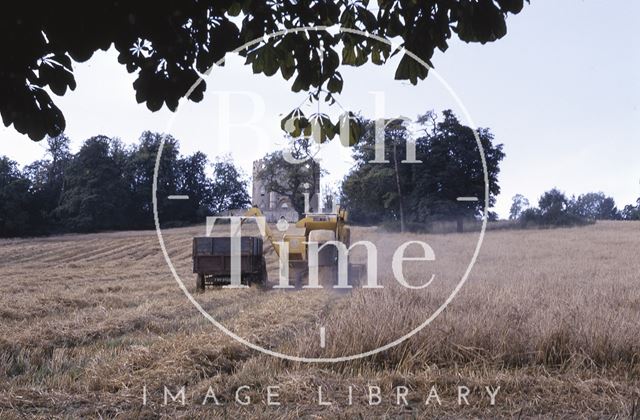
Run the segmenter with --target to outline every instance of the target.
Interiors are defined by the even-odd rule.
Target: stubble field
[[[217,418],[382,417],[540,417],[637,418],[640,388],[640,222],[607,222],[576,229],[489,231],[467,282],[441,315],[414,336],[385,352],[349,362],[309,364],[278,359],[243,346],[218,330],[184,296],[166,264],[155,232],[125,232],[0,241],[0,418],[45,417],[208,417]],[[339,357],[369,351],[400,338],[424,322],[449,297],[469,264],[479,234],[409,235],[382,233],[372,228],[354,228],[353,240],[366,239],[378,245],[378,276],[384,288],[337,293],[327,289],[284,291],[256,288],[244,290],[209,289],[197,295],[191,267],[191,238],[201,233],[202,227],[164,230],[168,252],[186,286],[205,310],[234,333],[261,347],[284,354],[308,357]],[[421,291],[401,287],[391,271],[391,254],[406,240],[427,242],[436,253],[436,262],[406,262],[404,272],[410,285],[420,285],[435,275],[433,283]],[[266,246],[271,283],[277,281],[277,258]],[[178,399],[164,406],[165,387],[175,396],[184,386],[185,404]],[[326,329],[326,346],[320,347],[319,328]],[[460,386],[469,389],[467,400],[459,401]],[[358,250],[353,259],[364,263],[364,251]],[[496,393],[494,406],[486,389]],[[408,254],[419,255],[415,246]]]

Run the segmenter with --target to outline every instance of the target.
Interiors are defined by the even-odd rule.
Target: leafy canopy
[[[436,48],[444,52],[453,33],[466,42],[491,42],[506,35],[506,15],[520,13],[524,0],[378,0],[377,5],[369,4],[369,0],[305,1],[212,0],[150,3],[130,1],[95,0],[90,2],[40,2],[35,8],[32,2],[17,2],[0,15],[0,39],[2,43],[3,59],[0,65],[0,112],[4,124],[36,140],[60,134],[65,129],[65,118],[50,96],[49,91],[59,96],[76,88],[72,62],[86,62],[98,49],[107,50],[113,45],[118,53],[118,61],[138,77],[133,84],[137,101],[155,112],[165,105],[174,112],[180,100],[199,77],[229,52],[250,41],[282,29],[324,26],[362,30],[389,40],[399,40],[402,46],[430,64]],[[300,31],[261,42],[241,52],[254,72],[272,76],[279,72],[287,80],[292,80],[291,90],[313,92],[317,100],[322,92],[326,101],[342,91],[343,80],[339,70],[340,65],[360,66],[369,61],[381,65],[394,53],[387,44],[351,33],[335,31]],[[395,78],[416,83],[427,76],[428,70],[405,55],[397,67]],[[200,83],[187,98],[196,102],[202,100],[207,83]]]

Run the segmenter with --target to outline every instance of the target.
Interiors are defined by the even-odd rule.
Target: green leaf
[[[398,65],[395,75],[395,80],[407,80],[410,78],[411,74],[410,75],[411,70],[410,65],[412,60],[409,56],[405,54]]]
[[[355,64],[356,66],[360,66],[366,63],[368,59],[368,55],[364,49],[360,47],[356,47],[356,57]]]
[[[311,124],[308,124],[304,127],[303,132],[304,136],[306,137],[310,137],[312,134],[312,126]]]
[[[338,123],[339,135],[340,141],[343,146],[348,147],[355,145],[359,140],[361,133],[361,128],[357,121],[353,118],[353,114],[350,112],[344,112],[340,117]]]
[[[381,52],[378,48],[374,46],[372,50],[372,54],[371,59],[372,57],[372,62],[377,65],[382,65],[384,62],[381,57]]]
[[[338,93],[342,92],[343,86],[343,80],[340,74],[336,73],[333,77],[330,78],[327,84],[327,89],[332,93]]]
[[[428,73],[428,68],[419,63],[411,57],[405,54],[401,60],[396,70],[395,77],[396,80],[409,80],[413,85],[417,84],[418,79],[423,79],[427,77]]]
[[[263,54],[262,54],[264,62],[264,74],[267,76],[273,76],[277,72],[279,68],[279,64],[276,56],[276,52],[273,46],[268,44],[263,47]]]
[[[497,0],[498,3],[503,12],[510,12],[515,14],[519,13],[522,9],[524,5],[524,1],[522,0]]]
[[[230,16],[238,16],[242,10],[242,7],[240,3],[238,2],[233,2],[230,6],[227,12]]]
[[[304,84],[302,76],[299,73],[298,75],[294,81],[291,88],[293,92],[297,92],[301,91],[304,87]]]
[[[345,46],[342,51],[342,63],[346,65],[355,65],[356,63],[356,53],[353,46]]]
[[[402,34],[404,30],[404,28],[400,19],[400,13],[396,8],[390,15],[389,20],[389,24],[387,34],[390,37],[394,37],[398,36]]]
[[[285,80],[289,80],[293,75],[295,71],[295,63],[293,54],[289,51],[285,51],[282,47],[280,50],[280,54],[284,54],[284,57],[280,61],[280,68],[282,76]]]
[[[281,129],[289,134],[293,137],[299,137],[301,134],[302,124],[306,123],[306,119],[302,111],[297,107],[284,117],[281,121]]]

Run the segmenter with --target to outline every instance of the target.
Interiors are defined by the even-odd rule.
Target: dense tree
[[[509,217],[510,220],[517,220],[521,215],[530,205],[529,200],[521,194],[516,194],[512,199],[512,204],[510,208]]]
[[[226,156],[219,159],[213,164],[214,174],[211,184],[211,201],[213,213],[221,213],[228,210],[235,209],[240,209],[248,207],[251,203],[250,197],[248,193],[248,182],[246,178],[233,162],[230,156]]]
[[[640,198],[638,198],[636,204],[636,206],[632,205],[628,205],[623,209],[622,214],[622,218],[625,220],[640,220]]]
[[[213,191],[213,183],[206,173],[208,162],[207,156],[201,152],[197,152],[189,156],[180,158],[177,163],[178,166],[177,194],[187,195],[190,199],[182,201],[177,209],[176,215],[179,220],[195,222],[205,220],[205,217],[213,211],[213,203],[212,199]]]
[[[409,184],[412,178],[412,168],[408,165],[397,162],[406,156],[406,143],[409,138],[409,134],[405,126],[399,121],[383,121],[388,124],[388,128],[384,132],[384,159],[387,163],[370,163],[376,159],[375,148],[376,123],[372,121],[362,121],[363,133],[359,142],[353,146],[353,155],[356,165],[343,181],[341,203],[348,206],[352,220],[362,223],[378,223],[384,220],[391,220],[398,221],[402,231],[407,220],[404,218],[406,202],[406,194],[411,188]]]
[[[47,151],[44,159],[36,161],[25,167],[24,172],[31,184],[31,189],[41,218],[48,224],[53,224],[56,222],[52,218],[54,209],[60,205],[65,185],[65,175],[72,158],[70,151],[70,139],[63,134],[56,137],[47,138]]]
[[[5,157],[0,157],[0,236],[11,236],[36,234],[37,225],[34,225],[34,216],[33,212],[34,208],[29,189],[31,184],[28,179],[22,176],[17,165],[17,163]]]
[[[164,142],[157,177],[157,189],[158,215],[164,226],[169,226],[204,220],[207,214],[217,213],[231,209],[245,207],[250,201],[247,191],[247,183],[228,156],[213,163],[214,179],[207,178],[206,171],[208,160],[204,154],[199,152],[187,157],[180,157],[179,142],[171,136],[146,131],[141,135],[138,145],[134,148],[130,162],[132,174],[134,202],[139,226],[153,227],[152,196],[153,178],[157,155],[162,139]],[[167,197],[178,194],[189,196],[189,200],[171,200]]]
[[[462,124],[449,109],[443,112],[443,120],[437,123],[432,133],[428,134],[417,141],[418,150],[428,174],[416,179],[416,190],[419,204],[416,204],[416,208],[428,207],[433,215],[455,216],[458,223],[458,232],[463,230],[462,222],[466,218],[477,217],[481,215],[485,205],[485,182],[482,161],[473,129]],[[498,182],[499,165],[505,155],[502,144],[493,144],[494,135],[487,128],[477,128],[477,134],[482,146],[487,169],[488,183],[488,207],[493,207],[500,190]],[[475,197],[477,201],[457,201],[457,197]]]
[[[567,226],[580,225],[588,223],[592,220],[580,215],[575,212],[574,200],[569,199],[566,194],[555,187],[542,195],[539,200],[537,208],[529,208],[521,213],[519,220],[524,226]]]
[[[110,229],[122,229],[128,225],[127,215],[120,209],[127,208],[130,198],[124,176],[124,167],[118,163],[117,156],[118,146],[110,138],[103,136],[97,136],[87,140],[70,163],[65,181],[66,187],[61,199],[61,203],[56,210],[56,214],[63,223],[66,230],[83,232]]]
[[[640,199],[638,199],[638,206],[627,205],[622,211],[618,211],[614,199],[601,192],[583,194],[570,199],[562,192],[555,187],[541,196],[537,207],[527,209],[521,213],[518,219],[523,226],[569,226],[593,223],[598,220],[640,220]]]
[[[464,218],[480,217],[484,206],[485,185],[482,162],[473,130],[461,124],[451,111],[444,111],[440,122],[432,111],[418,119],[425,134],[414,140],[410,140],[408,130],[401,124],[392,124],[390,130],[385,130],[385,163],[375,163],[375,122],[364,122],[364,133],[359,143],[354,146],[354,158],[357,164],[345,179],[342,187],[344,203],[349,207],[354,220],[366,223],[376,223],[387,220],[401,221],[403,212],[407,217],[407,223],[426,223],[437,220],[447,219],[456,220],[461,231]],[[504,157],[501,145],[493,145],[493,136],[488,129],[478,129],[478,135],[485,152],[489,182],[489,203],[492,207],[500,190],[497,180],[500,162]],[[403,163],[407,154],[407,145],[415,145],[416,157],[422,163]],[[476,197],[478,201],[458,201],[457,197]]]
[[[552,224],[559,224],[568,214],[569,204],[569,200],[564,193],[554,187],[553,189],[544,193],[539,199],[538,206],[541,216],[546,220]]]
[[[153,228],[152,197],[153,176],[157,154],[161,141],[165,139],[158,177],[158,206],[160,219],[165,227],[201,222],[208,215],[230,209],[248,207],[247,180],[228,157],[218,160],[214,165],[214,179],[207,176],[208,159],[201,151],[188,156],[179,156],[179,141],[171,137],[145,131],[136,145],[126,148],[119,139],[112,139],[105,136],[95,136],[85,141],[78,153],[74,155],[69,152],[67,137],[48,139],[49,147],[45,158],[28,165],[21,173],[16,163],[4,157],[0,159],[0,236],[44,235],[50,233]],[[169,200],[168,195],[188,195],[190,200]]]
[[[138,226],[152,227],[154,222],[152,198],[153,182],[156,161],[160,145],[164,142],[158,172],[157,184],[158,216],[165,222],[172,222],[178,218],[179,208],[184,204],[167,198],[171,195],[178,194],[178,186],[179,178],[178,171],[179,145],[177,140],[169,135],[145,131],[140,137],[138,143],[134,148],[129,159],[130,185],[132,191],[134,207],[132,214]]]
[[[506,15],[520,13],[524,0],[428,0],[424,1],[394,0],[379,1],[376,9],[369,8],[369,0],[350,0],[305,2],[295,1],[198,1],[141,3],[97,0],[89,3],[39,3],[21,2],[14,4],[0,16],[0,39],[3,43],[3,59],[0,68],[0,112],[5,126],[14,125],[15,129],[35,139],[61,134],[65,127],[65,119],[60,109],[53,103],[48,91],[60,96],[75,88],[72,61],[87,61],[97,49],[107,50],[112,44],[118,52],[118,61],[137,77],[133,85],[137,101],[154,111],[165,105],[172,110],[176,110],[179,100],[202,74],[226,54],[242,44],[281,29],[313,26],[342,27],[367,31],[383,38],[396,41],[429,64],[436,48],[444,52],[453,33],[466,42],[491,42],[506,35]],[[376,64],[382,64],[395,53],[387,44],[345,31],[290,32],[281,37],[258,43],[243,51],[254,72],[271,76],[279,71],[286,80],[293,79],[292,91],[314,91],[317,100],[322,87],[331,94],[342,92],[342,77],[338,70],[340,65],[360,66],[370,60]],[[428,70],[405,55],[398,66],[394,77],[414,83],[427,76]],[[189,96],[190,101],[201,101],[206,85],[202,82]]]
[[[571,207],[570,211],[580,217],[593,220],[616,220],[620,218],[620,214],[612,197],[608,197],[602,192],[595,193],[591,193],[583,194],[574,199],[571,200],[570,207]]]

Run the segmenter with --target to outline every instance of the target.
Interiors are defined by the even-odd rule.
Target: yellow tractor
[[[346,226],[347,214],[346,209],[338,208],[336,213],[315,213],[309,214],[295,223],[295,228],[300,229],[304,229],[304,234],[291,234],[283,233],[281,240],[276,240],[270,228],[266,224],[266,236],[272,244],[277,255],[281,256],[280,247],[280,243],[286,243],[288,248],[288,261],[307,261],[307,247],[305,243],[311,241],[321,244],[330,241],[338,241],[346,245],[347,249],[350,245],[350,228]],[[263,217],[261,210],[257,207],[253,207],[245,213],[245,217]],[[282,230],[288,230],[288,224]]]
[[[344,245],[343,250],[348,250],[351,243],[351,231],[346,223],[348,214],[346,209],[338,207],[334,213],[309,213],[295,223],[293,230],[285,219],[280,219],[276,225],[278,232],[274,233],[267,223],[264,224],[264,234],[278,256],[281,270],[286,267],[284,274],[288,280],[291,272],[295,287],[300,287],[305,276],[309,275],[309,268],[314,269],[317,265],[319,284],[315,287],[322,287],[320,283],[329,287],[338,283],[339,245]],[[358,284],[364,270],[364,265],[350,263],[348,251],[346,255],[347,273],[347,282],[352,285]],[[262,211],[257,207],[253,207],[244,214],[245,217],[263,217]],[[317,243],[317,258],[309,258],[309,243],[314,244],[313,252]],[[250,238],[243,235],[242,240]]]

